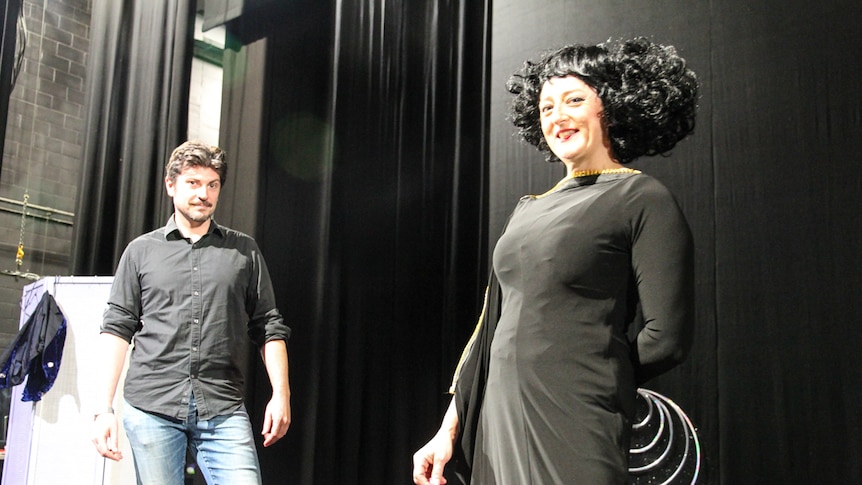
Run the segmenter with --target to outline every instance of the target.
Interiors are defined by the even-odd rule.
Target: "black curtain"
[[[87,77],[87,126],[70,271],[74,275],[112,274],[126,244],[135,237],[162,225],[173,209],[164,187],[164,165],[172,149],[185,140],[186,134],[195,0],[94,0],[92,4],[92,28]]]
[[[219,222],[254,237],[258,237],[258,228],[261,224],[259,208],[264,196],[262,179],[265,174],[262,164],[265,150],[267,133],[266,126],[268,99],[266,92],[268,39],[262,38],[244,46],[235,36],[229,35],[226,40],[226,49],[223,56],[223,67],[224,71],[219,143],[224,150],[230,167],[228,180],[221,190],[216,217]]]
[[[19,47],[16,41],[18,37],[17,23],[22,3],[20,0],[6,0],[0,13],[0,19],[2,19],[2,28],[0,38],[0,134],[4,135],[0,137],[0,169],[2,169],[2,155],[4,146],[7,121],[8,106],[13,86],[16,52]]]
[[[858,413],[862,392],[862,364],[857,350],[862,338],[862,211],[862,173],[854,169],[862,159],[862,96],[857,85],[862,76],[862,61],[857,52],[862,43],[862,4],[849,0],[832,1],[808,12],[809,3],[770,0],[753,4],[739,0],[715,4],[713,54],[713,156],[716,191],[716,296],[719,325],[718,367],[722,478],[732,483],[749,476],[780,483],[862,483],[862,419]]]
[[[484,2],[303,1],[283,2],[264,11],[246,9],[242,19],[228,23],[229,36],[247,44],[237,49],[237,58],[251,58],[266,50],[266,68],[252,73],[243,61],[225,71],[231,99],[254,90],[264,72],[263,105],[232,103],[233,121],[226,119],[222,135],[261,149],[261,181],[256,233],[271,269],[281,308],[294,330],[290,343],[293,424],[285,440],[268,449],[259,449],[265,483],[409,483],[412,453],[435,433],[445,408],[450,376],[478,315],[486,277],[487,92],[488,9]],[[270,390],[262,367],[248,391],[254,425],[259,426]],[[237,118],[262,116],[260,145],[255,144],[252,125]]]

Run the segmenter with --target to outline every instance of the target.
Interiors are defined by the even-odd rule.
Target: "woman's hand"
[[[453,450],[453,440],[451,434],[447,430],[441,429],[431,440],[413,455],[413,480],[416,485],[443,485],[448,482],[443,476],[443,470],[446,463],[450,460]]]

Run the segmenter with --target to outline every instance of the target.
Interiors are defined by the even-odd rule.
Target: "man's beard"
[[[212,209],[206,214],[193,214],[191,211],[187,210],[178,209],[178,211],[185,219],[196,222],[201,223],[205,222],[211,218],[212,214]],[[211,209],[211,206],[202,206],[208,209]]]

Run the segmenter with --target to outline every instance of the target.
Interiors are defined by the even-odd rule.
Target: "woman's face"
[[[542,131],[550,150],[571,169],[602,168],[606,161],[611,159],[609,143],[602,119],[603,108],[600,98],[592,88],[575,76],[550,78],[543,86],[539,99],[539,108]]]

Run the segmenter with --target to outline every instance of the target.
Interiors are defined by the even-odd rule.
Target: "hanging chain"
[[[25,193],[23,198],[22,211],[21,225],[20,226],[19,243],[16,256],[16,264],[19,270],[23,264],[24,252],[24,235],[26,220],[27,210],[29,198],[29,194]]]

